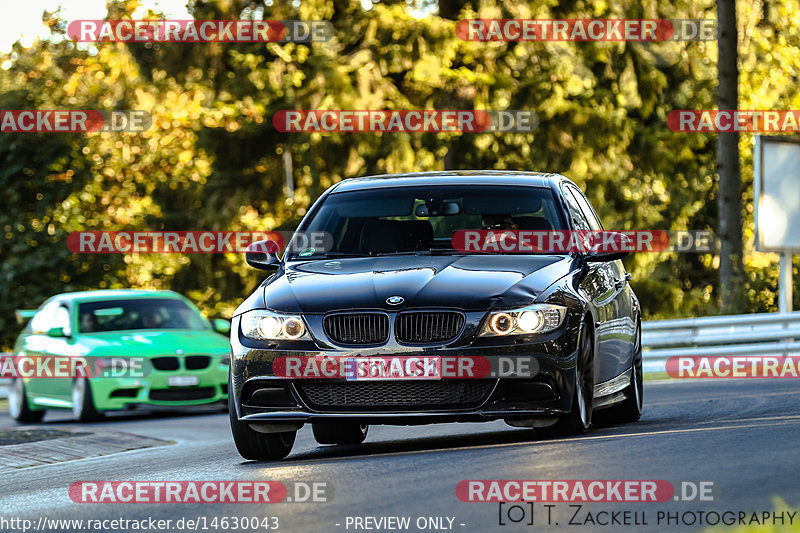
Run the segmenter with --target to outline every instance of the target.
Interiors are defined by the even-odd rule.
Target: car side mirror
[[[63,338],[68,337],[63,327],[53,327],[48,329],[46,333],[50,337],[59,338]]]
[[[222,318],[212,318],[210,320],[212,327],[215,331],[219,333],[227,336],[231,330],[231,325],[230,321]]]
[[[587,235],[590,239],[590,250],[585,254],[586,262],[609,262],[621,259],[629,255],[630,252],[635,250],[633,239],[624,233],[613,231],[604,231],[599,233],[595,233]]]
[[[245,250],[245,258],[247,263],[251,266],[258,269],[270,271],[279,269],[281,261],[276,254],[271,252],[275,247],[275,243],[267,240],[252,242]]]

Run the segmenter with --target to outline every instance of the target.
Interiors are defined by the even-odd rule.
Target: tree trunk
[[[721,244],[720,251],[720,309],[725,314],[742,312],[741,303],[744,299],[743,268],[742,209],[742,188],[739,153],[739,134],[735,132],[718,133],[717,169],[719,174],[718,189],[718,232]],[[730,110],[738,108],[738,44],[735,0],[717,0],[717,15],[719,27],[718,87],[717,91],[718,109]]]
[[[457,135],[448,142],[447,151],[443,159],[444,170],[455,170],[463,168],[463,148],[459,149],[459,145],[464,142],[464,135]],[[467,0],[438,0],[438,13],[441,18],[452,20],[457,20],[461,11],[469,1]],[[440,108],[453,109],[474,109],[474,95],[467,97],[457,94],[457,91],[452,91],[445,99],[444,105]]]

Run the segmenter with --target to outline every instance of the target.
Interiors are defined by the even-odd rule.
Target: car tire
[[[90,381],[86,378],[78,378],[73,381],[71,397],[72,397],[72,412],[75,419],[81,422],[88,422],[95,421],[102,418],[102,413],[96,409],[93,398]]]
[[[561,417],[557,423],[550,428],[547,428],[549,432],[557,436],[572,436],[585,434],[591,426],[594,382],[594,345],[591,327],[584,323],[581,330],[576,361],[576,377],[571,410],[569,414]]]
[[[632,363],[631,382],[625,390],[625,400],[618,404],[603,410],[597,413],[597,420],[605,424],[610,425],[635,422],[641,418],[643,403],[643,379],[641,333],[641,325],[638,325]]]
[[[15,378],[10,384],[8,397],[9,411],[11,417],[16,421],[22,423],[34,423],[39,422],[45,417],[46,410],[32,410],[28,402],[27,393],[23,380],[19,378]]]
[[[236,409],[230,374],[229,377],[228,411],[233,438],[238,452],[246,460],[278,460],[283,459],[289,455],[296,439],[296,430],[278,433],[261,433],[254,430],[246,423],[239,421]]]
[[[364,442],[368,432],[368,425],[355,422],[336,422],[332,423],[316,423],[312,424],[313,435],[318,444],[351,445],[360,444]]]

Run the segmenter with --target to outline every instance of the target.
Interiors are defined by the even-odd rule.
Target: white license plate
[[[167,382],[169,386],[184,387],[197,385],[199,381],[197,376],[172,376],[168,378]]]
[[[346,381],[352,381],[375,380],[380,381],[403,380],[442,380],[442,366],[441,357],[435,356],[413,357],[401,356],[389,357],[365,357],[347,358],[347,370]]]

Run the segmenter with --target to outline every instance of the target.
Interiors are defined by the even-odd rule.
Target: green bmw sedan
[[[3,376],[11,378],[8,402],[11,416],[19,422],[40,422],[48,409],[70,409],[77,420],[86,421],[98,418],[106,411],[141,408],[168,407],[210,404],[226,401],[230,354],[230,344],[225,334],[229,332],[230,322],[220,319],[207,320],[189,300],[172,291],[128,290],[100,290],[59,294],[50,298],[35,312],[20,312],[32,317],[16,341],[13,353],[3,361]]]

